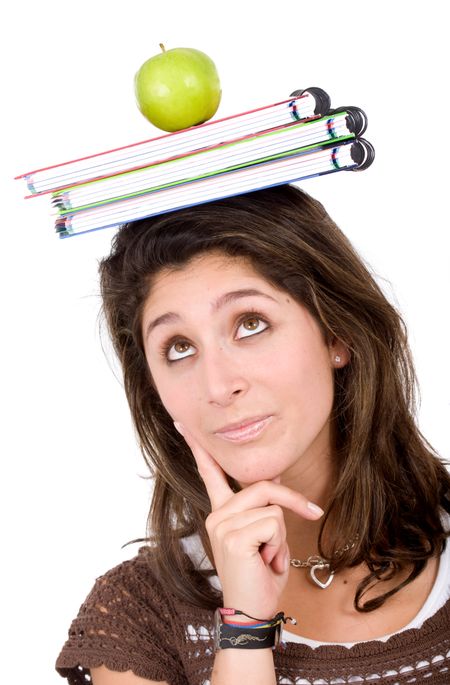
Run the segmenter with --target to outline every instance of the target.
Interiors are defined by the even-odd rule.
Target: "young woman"
[[[415,378],[403,322],[347,240],[318,202],[293,186],[280,186],[124,225],[114,237],[111,255],[100,263],[101,288],[107,324],[123,369],[126,393],[144,457],[154,476],[154,493],[148,523],[150,538],[135,557],[100,576],[74,621],[57,663],[57,670],[73,685],[140,685],[162,682],[171,685],[272,685],[276,683],[450,683],[450,559],[448,545],[450,477],[444,465],[420,433],[414,419]],[[282,624],[282,644],[274,644]]]

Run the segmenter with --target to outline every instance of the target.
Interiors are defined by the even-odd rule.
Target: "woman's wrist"
[[[277,613],[274,617],[266,619],[249,615],[241,610],[230,608],[218,607],[215,612],[215,650],[232,649],[258,650],[277,647],[281,640],[282,624],[288,621],[295,624],[296,620],[292,617],[286,617],[283,612]]]
[[[274,663],[273,658],[273,650],[270,648],[256,650],[234,649],[219,650],[216,654],[211,681],[211,685],[230,685],[230,683],[241,683],[245,682],[246,685],[276,685],[276,680]]]
[[[255,625],[261,622],[243,614],[238,615],[222,615],[222,622],[228,624],[251,625]]]

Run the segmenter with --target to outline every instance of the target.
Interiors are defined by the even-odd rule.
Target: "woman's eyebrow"
[[[217,311],[224,306],[234,301],[244,297],[253,296],[261,296],[269,299],[276,302],[275,298],[263,292],[253,288],[248,288],[246,289],[241,289],[229,292],[224,294],[220,296],[213,302],[212,307],[213,312]]]
[[[149,323],[146,329],[145,340],[149,337],[150,334],[158,325],[172,323],[180,320],[181,318],[179,315],[173,312],[168,312],[158,317]]]
[[[253,288],[248,288],[228,292],[218,297],[212,304],[212,311],[215,312],[219,310],[224,306],[244,297],[255,296],[262,296],[274,302],[278,300],[263,292]],[[181,320],[181,316],[174,312],[168,312],[158,317],[149,323],[146,329],[145,338],[146,340],[151,332],[159,325],[173,323]]]

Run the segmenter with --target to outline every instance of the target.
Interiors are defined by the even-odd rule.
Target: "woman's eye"
[[[241,323],[238,329],[238,333],[237,337],[242,338],[257,334],[262,332],[268,327],[268,323],[262,319],[258,316],[255,315],[246,317]]]
[[[194,355],[196,350],[194,346],[187,340],[178,340],[174,342],[170,342],[163,348],[162,352],[167,361],[174,362]],[[238,328],[236,337],[239,339],[252,336],[262,332],[270,326],[261,316],[256,315],[248,315],[242,318]]]
[[[186,341],[178,341],[172,344],[171,344],[167,351],[167,359],[170,361],[176,361],[185,358],[194,354],[194,350],[192,345]]]

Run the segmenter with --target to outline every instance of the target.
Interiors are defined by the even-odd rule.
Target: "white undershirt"
[[[439,567],[437,575],[431,591],[422,607],[413,619],[405,626],[399,630],[375,639],[378,641],[387,641],[391,635],[413,628],[420,628],[425,621],[436,613],[447,601],[450,597],[450,539],[439,561]],[[288,642],[295,642],[305,644],[311,647],[316,648],[322,645],[336,645],[348,647],[352,647],[356,642],[329,642],[319,641],[296,635],[283,629],[282,636],[283,641]],[[360,642],[365,642],[370,640],[361,640]]]

